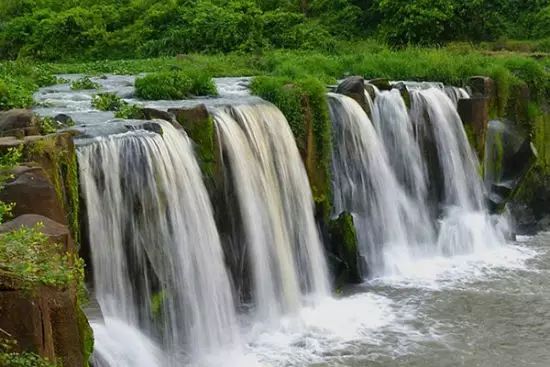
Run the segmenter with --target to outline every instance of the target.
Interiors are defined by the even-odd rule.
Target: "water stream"
[[[221,97],[182,101],[138,101],[143,105],[163,109],[205,103],[214,118],[226,183],[235,190],[235,205],[226,213],[242,226],[242,234],[230,242],[243,248],[251,280],[250,305],[237,304],[236,279],[232,279],[214,211],[188,135],[164,121],[154,121],[159,130],[129,121],[111,123],[112,113],[99,112],[90,106],[92,91],[71,91],[66,84],[42,89],[34,97],[42,104],[36,112],[48,115],[66,113],[95,134],[85,134],[76,140],[91,252],[93,295],[98,308],[89,313],[95,336],[94,366],[98,367],[223,366],[323,367],[366,366],[419,366],[548,367],[550,356],[546,343],[550,338],[550,246],[550,232],[509,241],[506,217],[488,215],[478,162],[469,144],[456,109],[459,98],[469,97],[463,89],[443,87],[440,83],[409,83],[411,102],[409,110],[398,91],[377,91],[374,100],[368,99],[372,120],[353,99],[337,94],[327,95],[333,130],[333,175],[334,215],[350,210],[355,218],[361,252],[367,263],[364,283],[331,291],[325,255],[314,215],[313,198],[302,161],[286,119],[276,107],[248,94],[246,78],[217,79]],[[133,103],[133,76],[109,76],[94,80]]]

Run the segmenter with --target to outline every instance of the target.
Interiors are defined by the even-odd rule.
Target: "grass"
[[[172,100],[190,98],[188,97],[203,95],[217,95],[216,87],[210,75],[201,71],[197,71],[194,73],[187,73],[180,70],[174,70],[172,71],[163,71],[149,74],[145,76],[136,79],[135,83],[136,95],[142,99],[155,100]]]

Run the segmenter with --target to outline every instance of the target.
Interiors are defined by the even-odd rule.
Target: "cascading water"
[[[503,234],[495,228],[485,206],[485,200],[483,184],[479,172],[479,165],[473,151],[470,146],[461,120],[452,101],[448,98],[444,92],[435,88],[423,90],[415,90],[411,92],[412,107],[411,112],[412,119],[417,126],[417,131],[424,131],[429,130],[433,136],[439,160],[439,165],[443,179],[442,185],[443,199],[442,204],[443,212],[437,244],[439,252],[446,255],[451,255],[469,253],[489,248],[504,242]]]
[[[353,212],[362,254],[366,256],[371,276],[377,276],[400,273],[402,265],[411,263],[412,259],[426,251],[425,244],[431,241],[431,232],[429,223],[422,223],[416,203],[406,194],[393,173],[385,149],[368,117],[358,104],[351,98],[336,94],[329,94],[330,115],[333,125],[333,189],[335,214],[345,211]]]
[[[181,365],[182,361],[202,363],[213,354],[229,349],[238,349],[239,339],[232,295],[209,199],[188,137],[164,121],[158,121],[164,131],[161,135],[140,130],[121,134],[78,141],[78,154],[83,194],[87,205],[95,294],[104,317],[104,323],[95,323],[96,339],[96,363],[109,366],[154,366]]]
[[[470,98],[469,94],[468,93],[464,88],[460,88],[452,86],[445,86],[444,89],[445,94],[446,94],[453,103],[454,106],[456,107],[458,104],[459,99],[465,99]]]
[[[418,206],[419,223],[429,226],[428,220],[426,169],[421,153],[415,138],[412,124],[403,98],[398,90],[394,89],[390,91],[377,92],[372,121],[386,149],[389,160],[399,181],[416,202]]]
[[[275,320],[280,314],[298,311],[306,296],[323,297],[329,294],[328,276],[323,252],[313,215],[313,201],[306,173],[291,131],[283,114],[274,106],[265,102],[233,106],[213,111],[221,145],[227,156],[236,190],[253,273],[253,292],[258,317],[263,320]]]

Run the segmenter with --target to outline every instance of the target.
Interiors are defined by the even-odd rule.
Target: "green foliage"
[[[26,108],[32,106],[33,102],[32,95],[39,87],[54,84],[58,81],[53,75],[48,67],[44,65],[38,65],[31,62],[22,60],[14,62],[0,62],[0,110],[5,110],[13,108]]]
[[[96,89],[100,88],[100,87],[99,83],[93,82],[88,76],[84,76],[84,77],[74,81],[70,84],[70,88],[73,90],[85,90]]]
[[[178,70],[176,71],[166,71],[149,74],[135,80],[136,95],[142,99],[155,100],[173,100],[186,98],[199,95],[217,95],[216,87],[211,77],[204,73],[199,72],[191,75]]]
[[[6,182],[13,177],[11,170],[18,164],[21,159],[22,153],[22,147],[18,148],[9,148],[6,153],[0,154],[0,191],[3,189]],[[11,211],[14,206],[12,203],[7,203],[0,201],[0,223],[2,223],[7,217],[11,215]]]
[[[298,148],[305,155],[310,157],[311,162],[306,162],[306,166],[316,203],[321,206],[328,207],[331,196],[330,174],[331,156],[331,131],[332,127],[329,117],[325,85],[318,80],[310,77],[295,80],[281,77],[257,77],[252,81],[251,88],[253,93],[275,104],[284,114],[295,137]],[[309,130],[313,135],[313,146],[309,145],[307,137]]]
[[[437,44],[450,40],[464,40],[481,41],[510,37],[525,39],[549,37],[549,4],[541,0],[299,0],[175,0],[162,2],[121,0],[85,1],[33,0],[4,0],[0,6],[0,58],[15,59],[19,57],[30,57],[43,60],[129,58],[184,54],[195,52],[210,53],[240,51],[256,51],[270,47],[331,50],[338,40],[349,40],[377,34],[393,45],[417,44]]]
[[[75,281],[79,284],[83,277],[83,260],[71,254],[62,254],[63,250],[61,245],[50,242],[48,237],[40,231],[42,226],[38,225],[33,228],[23,227],[0,235],[0,270],[14,274],[29,286],[40,283],[49,286],[64,287]]]
[[[15,350],[17,345],[16,341],[10,338],[0,338],[0,366],[7,367],[55,367],[58,365],[34,353],[28,352],[16,352]]]
[[[142,110],[143,109],[139,105],[131,104],[124,102],[120,108],[116,111],[115,116],[116,118],[129,119],[145,119],[145,116]]]
[[[92,106],[102,111],[117,111],[121,109],[126,103],[119,97],[114,93],[99,93],[93,97],[92,102]]]

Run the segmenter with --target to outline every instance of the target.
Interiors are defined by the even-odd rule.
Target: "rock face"
[[[470,143],[476,152],[479,159],[483,159],[485,148],[485,142],[489,117],[489,98],[482,96],[474,96],[468,99],[459,99],[457,109],[467,132]]]
[[[331,220],[328,226],[329,230],[329,244],[328,249],[330,262],[337,286],[350,283],[360,283],[362,280],[361,272],[367,268],[365,268],[358,250],[357,236],[352,215],[347,212],[342,212],[338,218]]]
[[[503,210],[505,205],[511,200],[530,169],[536,162],[538,154],[529,137],[521,131],[510,122],[490,121],[486,151],[487,155],[485,162],[485,182],[489,195],[489,206],[492,211],[499,212]]]
[[[39,130],[37,122],[31,110],[23,109],[14,109],[0,113],[0,136],[15,136],[21,138],[24,136],[35,135],[39,135]]]
[[[352,76],[347,78],[338,85],[335,91],[336,93],[343,94],[355,100],[361,106],[368,116],[372,116],[372,112],[371,110],[365,94],[365,81],[363,77],[357,76]]]
[[[63,208],[60,206],[56,192],[54,187],[46,173],[41,167],[35,167],[19,166],[14,171],[14,178],[6,183],[4,188],[0,193],[0,201],[17,203],[12,212],[15,217],[25,214],[37,214],[45,216],[54,220],[60,223],[66,224],[67,222]]]
[[[76,157],[71,134],[62,133],[45,136],[26,136],[21,139],[14,137],[0,138],[0,150],[3,154],[10,147],[22,147],[25,164],[16,168],[13,173],[14,177],[7,182],[0,194],[0,201],[16,204],[13,210],[14,219],[0,226],[0,235],[21,227],[32,227],[39,223],[43,225],[38,229],[50,239],[43,246],[53,243],[60,244],[60,252],[76,255],[78,250],[73,239],[78,237],[79,193]],[[36,282],[24,281],[23,275],[0,270],[0,329],[10,334],[21,351],[30,351],[53,360],[60,360],[64,366],[87,366],[93,346],[92,332],[87,320],[80,307],[77,296],[77,285],[73,282],[64,286],[52,287]],[[33,122],[28,113],[9,111],[8,118],[3,114],[3,126],[9,128],[14,127],[25,130]]]

